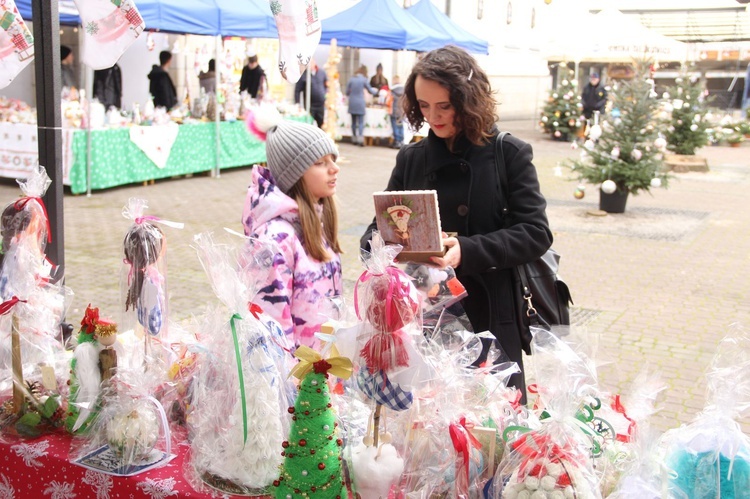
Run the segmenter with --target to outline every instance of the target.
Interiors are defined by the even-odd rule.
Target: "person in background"
[[[442,228],[445,232],[456,232],[456,237],[443,236],[442,244],[448,249],[443,257],[431,257],[432,264],[441,268],[451,266],[469,294],[461,302],[475,332],[491,331],[509,358],[521,368],[521,373],[511,377],[510,384],[518,388],[526,402],[522,350],[529,352],[528,338],[523,338],[515,308],[513,274],[516,266],[540,258],[552,244],[552,234],[548,225],[545,199],[541,193],[530,145],[514,136],[505,136],[502,145],[509,197],[505,201],[499,185],[495,160],[498,135],[496,105],[489,78],[473,57],[461,49],[451,45],[429,52],[414,67],[405,84],[404,101],[404,116],[413,129],[420,129],[425,122],[431,127],[426,139],[401,147],[386,190],[436,190]],[[366,250],[376,225],[374,220],[360,240],[360,247]],[[488,361],[486,347],[482,358],[476,360],[477,365]],[[508,214],[500,208],[508,205]]]
[[[153,65],[148,77],[150,81],[149,90],[155,107],[163,107],[170,111],[177,103],[176,90],[168,71],[172,58],[172,54],[168,51],[161,51],[159,55],[160,65]]]
[[[382,64],[378,63],[376,67],[376,73],[370,80],[370,86],[378,90],[384,87],[388,88],[388,81],[383,74],[383,68]]]
[[[74,67],[74,56],[71,48],[65,45],[61,45],[60,49],[61,63],[61,87],[74,88],[78,88],[78,79]]]
[[[352,134],[352,144],[359,145],[364,148],[364,119],[366,110],[366,106],[364,92],[366,91],[374,95],[378,95],[378,90],[369,85],[367,78],[367,69],[363,64],[356,72],[354,76],[347,82],[346,94],[348,97],[348,111],[351,116]]]
[[[94,71],[93,88],[93,95],[100,103],[104,105],[105,110],[109,110],[112,106],[120,110],[122,101],[122,83],[121,68],[116,64],[109,68]]]
[[[583,114],[586,119],[591,119],[595,110],[601,113],[604,113],[607,101],[607,91],[601,83],[600,81],[599,74],[594,72],[590,74],[589,81],[585,86],[582,92],[582,96]]]
[[[253,51],[249,49],[248,54],[249,57],[247,65],[243,67],[240,82],[240,93],[247,91],[250,96],[255,99],[262,99],[263,95],[266,76],[264,71],[259,64],[257,54]]]
[[[215,63],[215,59],[211,59],[208,63],[208,71],[205,72],[201,71],[198,76],[200,88],[207,94],[212,93],[216,94],[216,82]]]
[[[326,319],[321,312],[327,300],[340,296],[342,291],[341,247],[337,238],[338,222],[334,198],[339,168],[336,162],[338,151],[334,142],[319,128],[314,125],[279,119],[279,123],[266,131],[267,167],[258,166],[254,167],[243,211],[242,221],[246,235],[278,246],[268,277],[253,302],[279,322],[291,344],[315,347],[318,342],[314,335]]]
[[[404,85],[400,83],[400,77],[396,74],[393,78],[393,85],[390,89],[388,101],[388,110],[393,132],[393,148],[402,148],[404,138],[403,121],[403,105]]]
[[[313,60],[310,65],[311,75],[310,113],[319,127],[323,126],[325,111],[325,101],[328,84],[326,72],[319,70],[317,63]],[[306,70],[295,85],[295,103],[304,105],[306,102],[306,92],[307,70]]]

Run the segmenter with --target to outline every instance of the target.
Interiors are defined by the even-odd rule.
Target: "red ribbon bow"
[[[13,306],[19,302],[24,302],[25,304],[26,300],[20,300],[17,296],[13,296],[11,299],[4,302],[0,304],[0,315],[4,315],[8,313],[13,307]]]
[[[33,200],[37,202],[41,207],[44,214],[46,224],[47,234],[47,242],[50,243],[52,242],[51,235],[51,228],[49,218],[47,212],[46,207],[41,197],[23,197],[15,202],[14,206],[17,211],[21,211],[26,205],[29,201]]]
[[[451,423],[449,426],[449,431],[452,442],[457,454],[461,455],[463,459],[466,477],[466,484],[468,485],[470,478],[471,447],[482,448],[481,444],[468,429],[465,417],[462,417],[458,423]]]

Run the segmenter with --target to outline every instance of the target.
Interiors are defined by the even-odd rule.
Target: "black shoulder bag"
[[[560,255],[551,248],[542,257],[534,261],[517,266],[514,274],[514,299],[523,348],[529,355],[532,336],[530,327],[543,328],[549,330],[556,325],[570,326],[569,306],[573,304],[568,285],[557,276],[559,265]],[[508,182],[503,150],[503,139],[507,132],[501,132],[496,139],[495,163],[503,200],[503,216],[508,215]]]

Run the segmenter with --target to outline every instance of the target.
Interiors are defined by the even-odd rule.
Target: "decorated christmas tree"
[[[573,140],[577,131],[585,124],[581,119],[582,105],[574,73],[565,63],[561,63],[558,70],[559,82],[557,88],[551,90],[540,119],[540,126],[556,140]]]
[[[636,75],[631,81],[620,81],[613,87],[612,98],[613,105],[612,120],[602,123],[600,136],[594,138],[592,126],[592,140],[587,140],[579,160],[573,161],[570,165],[573,174],[578,180],[600,185],[603,194],[618,194],[624,198],[630,193],[637,194],[641,191],[650,192],[650,187],[666,186],[668,176],[662,167],[663,152],[666,147],[666,140],[659,136],[655,123],[658,102],[653,91],[653,80],[648,78],[648,62],[639,62],[636,69]],[[623,202],[620,212],[625,210]]]
[[[351,374],[352,366],[350,360],[342,357],[323,359],[317,352],[303,346],[296,350],[295,355],[302,360],[291,373],[302,380],[294,407],[288,408],[293,420],[288,441],[283,442],[284,462],[279,479],[274,482],[274,495],[277,499],[300,498],[343,499],[348,497],[347,490],[342,473],[341,457],[342,439],[337,436],[337,425],[330,400],[327,381],[328,373],[347,379]]]
[[[666,134],[667,148],[676,154],[689,155],[694,155],[696,150],[708,144],[708,136],[707,131],[708,123],[705,119],[707,108],[704,96],[704,88],[696,76],[690,76],[684,74],[675,80],[675,86],[668,89],[664,96],[666,111],[672,110]]]

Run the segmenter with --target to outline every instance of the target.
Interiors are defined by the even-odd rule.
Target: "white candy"
[[[572,486],[570,485],[564,489],[564,495],[565,499],[575,499],[576,495]]]
[[[544,491],[540,490],[536,490],[531,496],[531,499],[547,499],[547,495]]]
[[[561,464],[553,462],[551,462],[547,467],[547,474],[552,477],[556,478],[560,476],[562,474],[563,468]]]
[[[523,483],[526,487],[527,489],[532,490],[536,490],[540,487],[540,482],[539,478],[532,476],[527,476]]]
[[[517,496],[517,499],[529,499],[531,498],[531,494],[530,492],[526,490],[523,490],[519,492]]]
[[[566,497],[565,496],[563,492],[559,490],[554,490],[556,491],[551,491],[548,495],[549,499],[563,499]]]
[[[556,485],[556,481],[557,481],[555,477],[548,475],[541,479],[540,484],[542,489],[550,491],[554,489]]]

